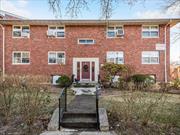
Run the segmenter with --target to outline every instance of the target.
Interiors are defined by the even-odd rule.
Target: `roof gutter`
[[[2,73],[3,79],[4,81],[5,73],[5,29],[1,23],[0,26],[3,32],[2,38],[3,36],[2,43],[3,44],[2,47],[3,55],[2,53],[3,56],[2,65],[3,63],[2,67],[3,65],[2,69]]]

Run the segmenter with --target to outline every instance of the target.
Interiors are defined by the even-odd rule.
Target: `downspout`
[[[3,44],[2,49],[3,53],[2,56],[3,54],[2,64],[3,62],[2,69],[3,67],[2,72],[3,79],[4,81],[5,71],[5,29],[1,23],[0,26],[1,27],[3,31],[3,36],[2,34],[3,40],[2,38],[3,42],[2,40]]]

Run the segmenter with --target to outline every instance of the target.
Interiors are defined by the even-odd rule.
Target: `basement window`
[[[30,52],[26,51],[21,52],[17,51],[16,51],[14,52],[13,53],[13,64],[29,64],[30,62]]]
[[[91,39],[78,39],[78,44],[95,44],[95,40]]]

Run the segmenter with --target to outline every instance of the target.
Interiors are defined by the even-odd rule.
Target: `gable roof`
[[[21,19],[27,19],[21,16],[16,15],[6,11],[2,10],[0,10],[0,17],[4,20],[13,20],[18,19],[16,20]]]

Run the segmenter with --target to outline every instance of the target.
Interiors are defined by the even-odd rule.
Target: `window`
[[[142,27],[142,37],[145,38],[155,38],[159,37],[159,28],[157,25],[149,26],[145,26],[147,25],[143,26]]]
[[[17,51],[19,52],[13,52],[13,64],[29,64],[30,62],[30,52],[26,51],[28,52],[21,52]]]
[[[65,37],[65,30],[64,26],[49,26],[48,29],[47,35],[51,37],[57,37],[61,38]]]
[[[13,26],[13,37],[29,37],[30,33],[30,27],[28,26],[19,26],[15,25],[17,26]]]
[[[157,51],[143,51],[142,54],[142,64],[159,64],[159,52]]]
[[[116,51],[118,52],[114,51],[110,51],[108,52],[107,53],[107,62],[109,62],[119,64],[124,64],[124,53],[121,51]]]
[[[123,26],[111,26],[107,28],[107,37],[110,38],[120,37],[124,35],[124,31]]]
[[[65,64],[65,52],[49,52],[48,55],[48,64]]]
[[[78,39],[78,44],[95,44],[95,40],[91,39]]]

